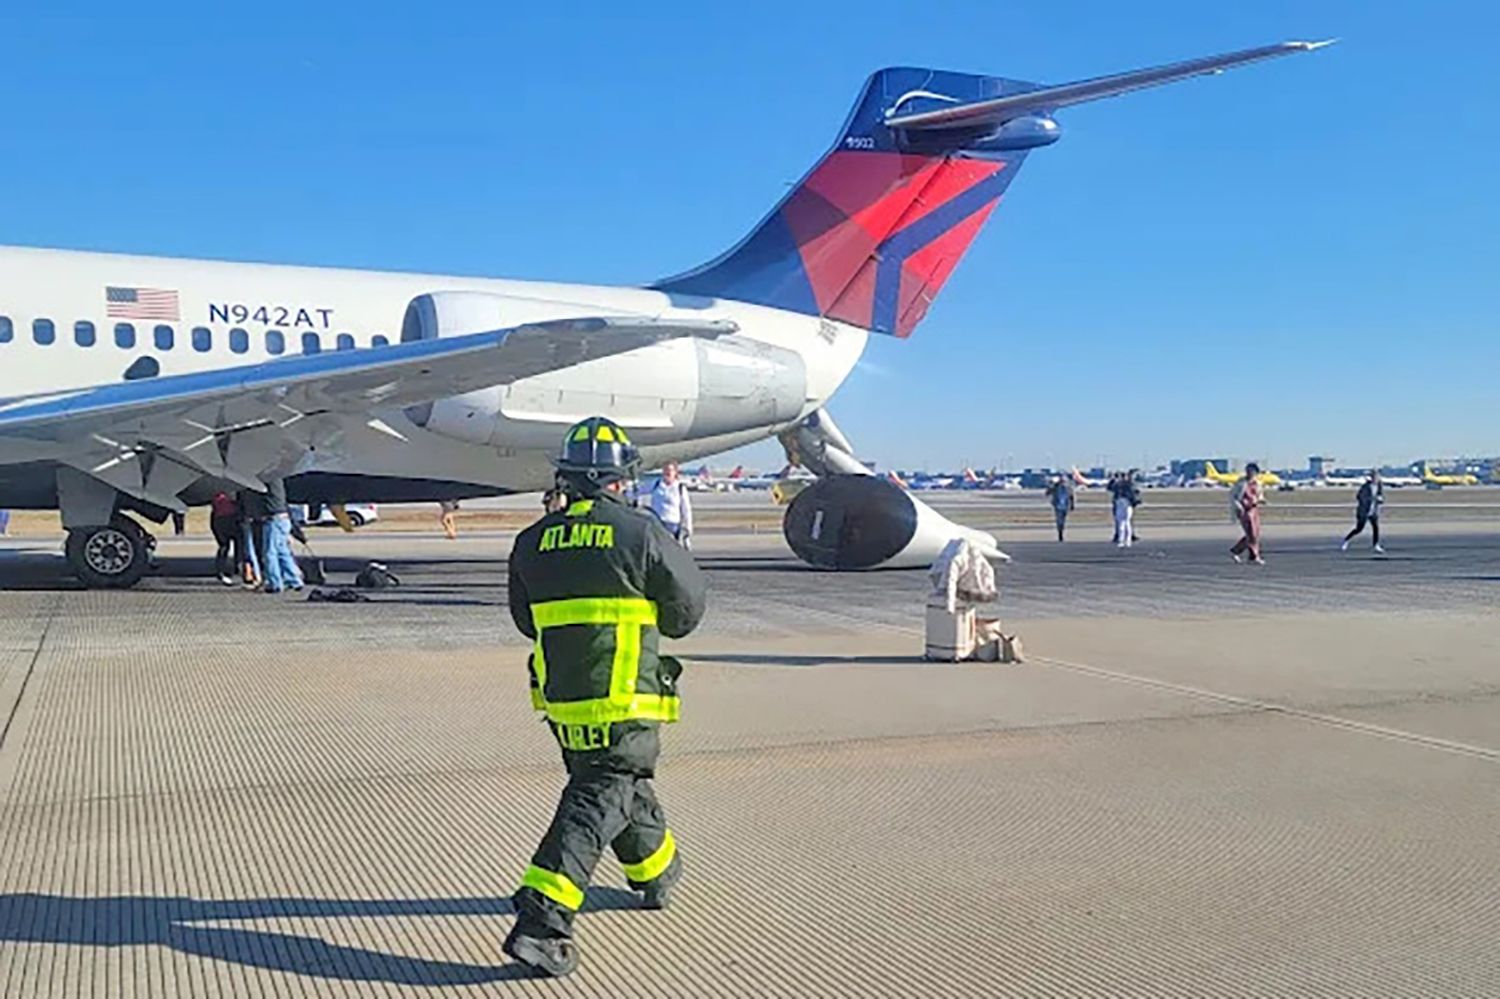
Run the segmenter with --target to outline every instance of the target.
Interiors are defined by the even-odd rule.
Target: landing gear
[[[65,552],[70,567],[78,578],[89,588],[128,588],[136,584],[149,569],[153,539],[136,521],[124,515],[116,514],[108,525],[75,528],[68,531]]]

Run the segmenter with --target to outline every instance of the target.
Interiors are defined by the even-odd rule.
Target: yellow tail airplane
[[[1479,485],[1478,477],[1470,473],[1441,474],[1433,473],[1427,463],[1422,462],[1422,480],[1425,485],[1434,486],[1464,486]]]
[[[1230,473],[1220,472],[1212,462],[1206,462],[1205,467],[1205,476],[1209,481],[1222,485],[1231,486],[1238,482],[1243,476],[1238,473]],[[1275,473],[1270,471],[1262,471],[1256,476],[1257,480],[1262,486],[1275,487],[1282,485],[1283,479]]]

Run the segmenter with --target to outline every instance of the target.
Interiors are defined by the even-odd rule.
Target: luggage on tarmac
[[[364,589],[382,589],[393,588],[401,585],[401,579],[390,571],[388,567],[382,563],[371,561],[358,574],[355,579],[355,586]]]

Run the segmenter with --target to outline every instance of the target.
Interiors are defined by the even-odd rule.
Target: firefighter
[[[622,498],[640,460],[624,429],[603,417],[593,417],[569,428],[554,466],[569,505],[544,517],[517,536],[509,563],[509,606],[517,627],[535,642],[530,662],[532,705],[543,713],[561,749],[568,778],[554,817],[515,894],[517,921],[502,947],[507,954],[542,974],[561,977],[575,970],[580,959],[571,929],[592,873],[606,846],[611,847],[646,909],[666,908],[683,865],[651,784],[660,747],[659,726],[679,719],[678,679],[682,665],[658,652],[659,636],[683,637],[699,623],[705,609],[705,582],[691,555],[649,514],[632,509]]]

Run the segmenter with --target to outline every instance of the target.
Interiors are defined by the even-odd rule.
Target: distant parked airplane
[[[1478,477],[1469,473],[1457,473],[1447,474],[1433,473],[1427,462],[1421,462],[1421,482],[1430,487],[1457,486],[1471,486],[1480,484]]]
[[[1212,462],[1205,462],[1205,478],[1216,484],[1230,486],[1240,481],[1244,476],[1240,473],[1228,473],[1220,472]],[[1263,486],[1278,487],[1283,484],[1283,479],[1275,473],[1270,471],[1262,471],[1256,477],[1258,482]]]

